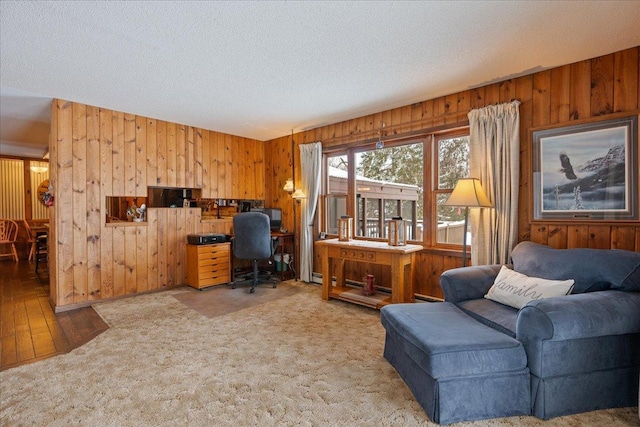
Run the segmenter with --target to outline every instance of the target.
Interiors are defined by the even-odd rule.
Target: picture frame
[[[533,155],[533,201],[534,221],[635,221],[639,220],[638,209],[638,115],[594,121],[568,126],[532,131]]]

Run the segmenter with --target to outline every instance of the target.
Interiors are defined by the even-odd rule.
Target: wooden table
[[[419,245],[390,246],[385,242],[358,240],[342,241],[335,239],[317,241],[316,245],[322,260],[322,297],[325,301],[332,297],[363,305],[378,308],[390,303],[414,302],[413,277],[413,264],[416,252],[424,249]],[[345,279],[345,261],[351,261],[374,264],[387,265],[391,267],[391,297],[386,297],[377,296],[367,297],[357,290],[346,286]],[[336,285],[332,287],[332,278],[331,267],[333,262],[336,266],[335,272],[336,280]]]

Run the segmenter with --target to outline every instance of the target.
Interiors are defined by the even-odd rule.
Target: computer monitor
[[[269,216],[270,220],[271,230],[275,231],[279,231],[281,227],[282,223],[282,210],[279,208],[265,208],[264,213]]]

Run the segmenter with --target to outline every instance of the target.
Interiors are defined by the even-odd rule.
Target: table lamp
[[[468,212],[470,207],[482,207],[487,208],[493,206],[482,187],[479,179],[475,178],[463,178],[458,181],[450,197],[444,204],[446,206],[465,207],[465,217],[463,233],[463,267],[466,266]]]

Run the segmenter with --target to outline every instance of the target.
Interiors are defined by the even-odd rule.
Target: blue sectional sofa
[[[554,249],[530,242],[522,242],[513,249],[511,269],[530,277],[574,281],[571,294],[531,300],[519,309],[485,298],[503,266],[499,265],[458,268],[443,273],[440,280],[445,299],[444,303],[398,304],[385,306],[381,311],[381,321],[386,330],[385,356],[401,375],[432,420],[441,423],[524,414],[531,414],[542,419],[606,408],[638,406],[640,361],[640,253],[618,250],[576,249]],[[522,373],[527,377],[526,396],[522,393]]]

